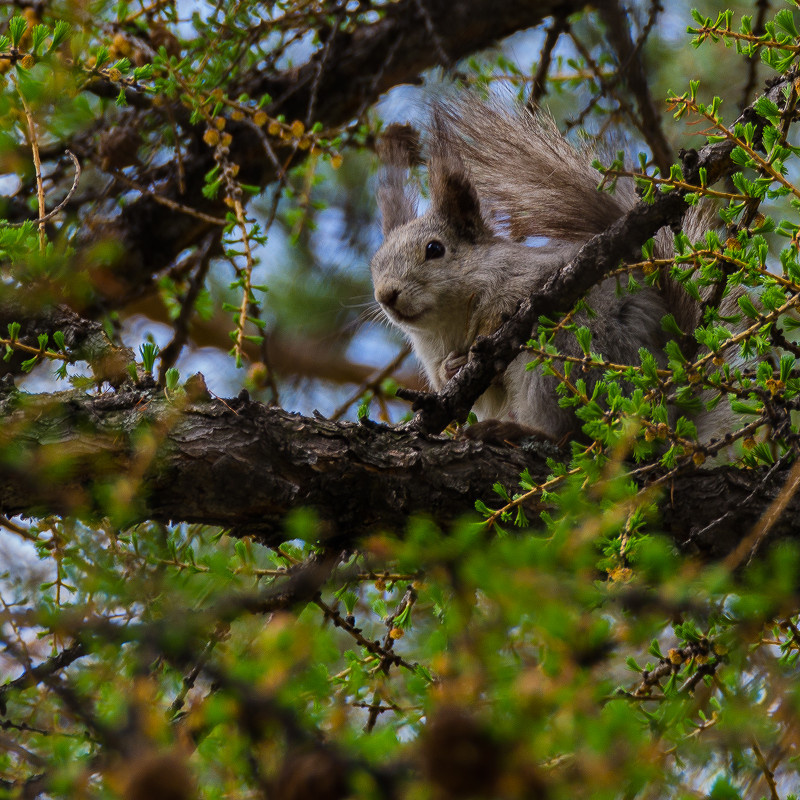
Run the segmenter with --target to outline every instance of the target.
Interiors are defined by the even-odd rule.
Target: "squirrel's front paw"
[[[468,362],[468,355],[452,351],[448,355],[442,363],[440,367],[440,374],[445,384]]]

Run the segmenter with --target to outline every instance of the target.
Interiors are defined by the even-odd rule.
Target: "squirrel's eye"
[[[425,259],[428,260],[440,258],[445,254],[445,248],[443,244],[435,239],[427,243],[425,251]]]

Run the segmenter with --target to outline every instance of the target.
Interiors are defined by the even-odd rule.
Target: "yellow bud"
[[[245,116],[243,112],[237,109],[238,110],[234,110],[231,114],[231,119],[235,121],[240,121],[245,118],[243,117]]]
[[[336,170],[340,168],[343,162],[343,157],[337,153],[331,157],[331,164],[332,168]]]
[[[236,204],[234,199],[230,196],[226,196],[224,200],[224,201],[227,206],[231,208],[235,208]]]
[[[726,647],[720,643],[716,642],[713,645],[713,652],[718,656],[726,655],[728,651]]]
[[[268,117],[266,113],[262,111],[257,111],[253,118],[254,124],[260,127],[267,123]]]
[[[735,237],[730,237],[726,240],[725,245],[726,249],[728,249],[736,251],[741,250],[741,243]]]
[[[615,567],[609,571],[609,577],[612,582],[628,582],[633,576],[633,571],[627,567]]]
[[[268,127],[268,131],[269,135],[273,136],[277,136],[281,131],[281,126],[279,122],[273,120]]]
[[[120,70],[116,68],[110,68],[107,73],[108,78],[113,82],[116,82],[120,80],[122,76],[122,74]]]
[[[753,449],[756,445],[756,440],[752,437],[746,437],[743,441],[743,445],[745,449]]]
[[[706,459],[706,455],[700,450],[696,450],[693,454],[692,459],[695,466],[700,466],[704,463]]]
[[[117,33],[113,39],[113,45],[121,56],[125,56],[126,57],[130,55],[132,51],[132,47],[130,43],[123,34]]]
[[[232,141],[232,135],[227,132],[222,134],[220,141],[224,147],[228,147]]]
[[[646,442],[653,442],[657,438],[656,433],[652,428],[646,428],[644,436]]]
[[[785,385],[782,381],[774,379],[770,379],[766,381],[766,386],[767,388],[773,396],[784,389]]]
[[[298,148],[301,150],[306,150],[310,148],[312,143],[310,139],[306,138],[301,138],[298,143]]]
[[[224,130],[226,123],[225,117],[217,117],[212,121],[217,130],[220,131]]]
[[[375,587],[377,590],[382,592],[386,590],[386,585],[385,581],[381,578],[375,581]]]
[[[705,664],[709,661],[709,656],[706,654],[698,654],[694,657],[696,664],[700,665]]]
[[[718,354],[713,357],[713,361],[714,365],[719,367],[725,364],[724,358],[720,355]]]
[[[300,138],[305,131],[304,124],[299,120],[292,123],[291,127],[291,131],[292,135],[296,138]]]
[[[251,383],[257,387],[265,387],[268,376],[268,370],[265,364],[261,362],[257,362],[252,364],[248,372],[247,378]]]
[[[34,56],[30,54],[26,54],[20,62],[20,66],[24,69],[28,70],[33,68],[36,62]]]
[[[389,633],[390,638],[394,639],[398,639],[402,638],[404,634],[404,629],[395,627]]]
[[[237,163],[231,163],[230,166],[230,172],[233,177],[237,176],[240,170],[240,165]]]
[[[683,656],[678,650],[673,648],[668,651],[668,658],[671,663],[676,665],[681,664],[683,660]]]
[[[210,146],[215,146],[219,143],[220,139],[220,135],[216,130],[209,128],[204,132],[203,139],[206,144]]]

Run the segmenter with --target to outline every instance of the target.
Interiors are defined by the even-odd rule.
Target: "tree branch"
[[[162,391],[140,389],[95,397],[74,393],[34,396],[12,391],[0,396],[0,512],[9,515],[78,514],[87,517],[110,514],[127,524],[145,520],[215,524],[272,545],[286,539],[285,514],[300,507],[314,508],[320,520],[318,538],[342,546],[355,546],[362,537],[383,529],[403,533],[409,517],[423,513],[444,526],[473,511],[476,498],[497,506],[493,485],[498,482],[514,491],[525,467],[536,482],[544,482],[549,472],[544,456],[526,448],[497,447],[479,442],[427,436],[412,429],[311,419],[249,401],[208,399],[199,376],[187,385],[194,399],[171,402]],[[786,483],[786,468],[771,473],[727,467],[675,477],[663,502],[662,528],[680,546],[712,558],[731,551],[746,536]],[[770,537],[800,537],[800,498],[793,497],[770,531]],[[731,507],[737,513],[722,526],[711,525]],[[124,505],[114,504],[114,498],[133,498]]]

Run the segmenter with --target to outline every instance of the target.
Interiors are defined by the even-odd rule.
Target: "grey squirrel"
[[[536,291],[592,237],[616,221],[636,201],[634,191],[598,192],[592,152],[570,145],[550,120],[519,108],[507,108],[468,96],[433,107],[428,163],[430,207],[417,218],[415,198],[407,187],[407,172],[418,155],[417,142],[408,126],[389,126],[379,149],[385,167],[378,194],[385,242],[370,261],[375,297],[387,318],[408,336],[434,390],[440,390],[468,359],[470,348],[477,336],[493,333],[523,299]],[[594,315],[579,314],[575,321],[590,328],[593,351],[618,364],[638,364],[642,346],[662,358],[666,337],[660,321],[669,312],[693,331],[697,307],[684,293],[644,286],[631,294],[610,277],[590,290],[586,300]],[[474,408],[479,417],[514,421],[558,442],[579,430],[572,410],[559,407],[556,378],[525,367],[533,358],[523,352],[479,399]],[[553,342],[562,354],[578,357],[584,355],[573,334],[560,330]],[[549,243],[538,248],[523,243],[526,237],[545,237]],[[599,375],[595,369],[583,375],[590,392]],[[671,249],[671,237],[661,236],[659,250]],[[697,227],[701,214],[686,222]]]

